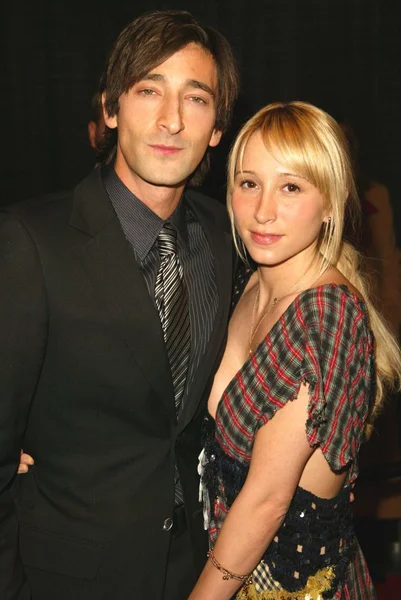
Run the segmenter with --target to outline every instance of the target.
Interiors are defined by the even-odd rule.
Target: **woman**
[[[358,266],[358,254],[341,240],[346,202],[358,206],[346,143],[336,122],[324,112],[306,103],[271,104],[256,114],[240,131],[229,158],[228,207],[239,254],[256,266],[238,302],[231,319],[226,350],[211,391],[204,435],[204,450],[200,457],[201,489],[210,543],[209,559],[189,600],[261,599],[265,600],[342,598],[356,600],[376,597],[369,574],[353,531],[349,495],[358,473],[358,451],[381,405],[384,385],[392,383],[401,372],[400,353],[395,341],[371,303]]]

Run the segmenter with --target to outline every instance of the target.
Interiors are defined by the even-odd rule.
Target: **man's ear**
[[[102,104],[104,120],[107,127],[111,129],[115,129],[116,128],[118,124],[117,119],[117,115],[111,116],[110,117],[105,106],[106,96],[104,92],[102,94]]]
[[[210,139],[209,144],[210,147],[214,147],[218,145],[221,139],[222,135],[222,131],[214,129]]]

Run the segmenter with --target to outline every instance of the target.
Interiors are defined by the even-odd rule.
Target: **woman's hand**
[[[20,462],[17,472],[19,474],[23,474],[28,472],[30,466],[34,465],[34,460],[29,454],[25,454],[21,449]]]

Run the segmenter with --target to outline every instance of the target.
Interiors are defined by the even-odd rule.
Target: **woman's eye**
[[[284,186],[284,188],[285,190],[291,193],[293,193],[301,191],[299,186],[297,184],[291,183],[289,183]]]
[[[250,189],[252,189],[256,187],[256,183],[254,181],[247,179],[246,180],[242,180],[239,184],[241,188]]]

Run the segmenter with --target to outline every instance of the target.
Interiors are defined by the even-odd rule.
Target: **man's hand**
[[[25,454],[22,449],[21,451],[20,462],[17,472],[19,474],[23,474],[28,472],[30,466],[34,465],[34,460],[29,454]]]

